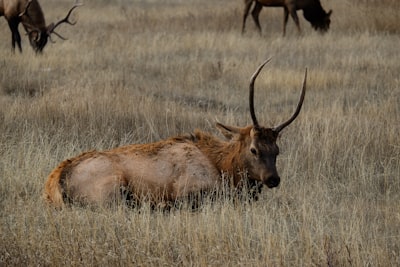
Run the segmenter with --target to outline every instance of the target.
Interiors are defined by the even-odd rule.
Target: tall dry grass
[[[47,45],[42,56],[35,56],[24,35],[22,55],[10,53],[10,34],[5,20],[0,21],[0,245],[0,265],[11,266],[32,265],[55,266],[65,265],[84,266],[333,266],[400,266],[400,80],[398,1],[321,1],[325,9],[333,9],[331,30],[322,36],[314,32],[302,17],[303,36],[298,36],[293,22],[289,21],[287,37],[281,38],[282,10],[266,8],[261,14],[264,33],[259,37],[250,19],[244,36],[240,34],[242,1],[88,1],[77,11],[79,22],[75,27],[63,26],[59,31],[70,40]],[[89,209],[74,207],[60,211],[48,209],[41,198],[44,183],[49,172],[62,160],[89,149],[106,149],[124,144],[150,142],[198,128],[216,133],[214,126],[216,120],[229,124],[243,126],[249,123],[247,92],[250,75],[263,60],[272,56],[273,60],[260,75],[256,85],[256,112],[263,125],[276,125],[291,114],[298,97],[305,68],[309,70],[308,91],[301,115],[282,135],[279,142],[282,151],[277,164],[282,180],[281,186],[273,190],[264,189],[260,201],[238,205],[227,200],[205,205],[197,213],[179,209],[170,213],[151,212],[147,206],[132,210],[120,205],[112,209]],[[63,16],[72,2],[41,0],[48,23]]]

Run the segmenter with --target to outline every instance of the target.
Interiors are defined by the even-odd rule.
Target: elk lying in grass
[[[76,4],[70,9],[65,18],[55,23],[51,23],[50,25],[46,26],[43,12],[37,0],[0,0],[0,16],[5,16],[12,34],[12,48],[14,52],[16,43],[20,52],[22,52],[21,39],[18,29],[19,23],[22,23],[28,36],[32,47],[36,53],[41,53],[49,38],[51,41],[51,34],[54,34],[64,40],[66,39],[54,31],[56,28],[63,23],[73,25],[77,22],[70,22],[69,17],[75,8],[82,4]]]
[[[251,7],[254,1],[254,6],[251,13],[254,21],[259,32],[261,35],[261,27],[259,21],[259,15],[261,11],[263,6],[268,7],[284,7],[283,34],[284,37],[286,33],[286,27],[288,20],[289,13],[294,21],[297,27],[299,34],[301,31],[299,21],[297,14],[297,10],[303,10],[303,14],[306,20],[310,22],[313,28],[322,32],[326,32],[329,28],[330,24],[330,16],[332,13],[332,9],[327,13],[325,12],[320,3],[320,0],[245,0],[245,7],[243,16],[242,27],[242,33],[244,33],[246,20]]]
[[[241,128],[217,123],[217,127],[229,141],[224,141],[209,133],[197,130],[190,134],[174,137],[154,143],[146,144],[134,144],[100,152],[96,151],[86,152],[73,158],[65,160],[51,172],[45,185],[44,197],[48,202],[57,207],[62,207],[66,203],[99,204],[117,201],[121,198],[121,191],[128,191],[130,196],[136,201],[147,200],[154,204],[173,203],[177,200],[186,198],[201,192],[208,192],[219,188],[228,183],[230,187],[240,189],[248,181],[252,188],[260,191],[263,184],[270,188],[276,187],[281,183],[276,167],[276,159],[279,153],[279,149],[276,143],[279,133],[296,119],[300,111],[305,97],[307,71],[305,75],[300,99],[294,114],[288,120],[276,127],[268,128],[259,125],[254,110],[254,83],[259,73],[268,60],[259,66],[251,78],[249,98],[250,106],[250,114],[254,124]]]

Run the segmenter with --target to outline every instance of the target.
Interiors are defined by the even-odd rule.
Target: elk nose
[[[273,175],[269,176],[265,181],[265,185],[266,184],[268,188],[272,188],[277,187],[280,183],[280,177],[277,175]]]

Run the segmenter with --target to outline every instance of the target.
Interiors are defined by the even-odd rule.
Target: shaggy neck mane
[[[195,130],[190,136],[189,138],[210,160],[215,166],[219,172],[228,174],[233,177],[233,181],[236,186],[243,177],[242,172],[244,169],[244,165],[240,157],[240,153],[243,149],[244,143],[239,141],[224,141],[220,139],[209,133],[203,132],[199,130]]]

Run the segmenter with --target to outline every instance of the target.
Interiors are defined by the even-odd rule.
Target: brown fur
[[[19,23],[23,23],[22,24],[29,37],[30,43],[35,52],[40,53],[47,43],[48,39],[53,32],[62,39],[66,39],[54,32],[55,28],[60,24],[65,22],[72,25],[76,24],[68,21],[68,18],[72,10],[80,5],[78,4],[74,5],[70,10],[66,18],[55,24],[51,23],[50,25],[46,26],[44,14],[38,1],[36,0],[0,0],[0,16],[4,16],[8,22],[12,37],[12,48],[15,52],[15,44],[17,44],[19,51],[22,52],[21,41],[21,37],[18,28]]]
[[[279,185],[280,180],[276,167],[276,158],[279,152],[276,140],[279,132],[296,118],[301,108],[305,93],[305,80],[302,93],[299,103],[295,112],[289,120],[275,128],[263,128],[256,123],[242,128],[224,125],[217,122],[217,127],[228,140],[223,140],[209,133],[197,129],[191,134],[173,137],[150,144],[133,144],[106,151],[90,151],[64,161],[50,173],[45,186],[44,197],[49,203],[56,207],[62,207],[65,201],[86,204],[100,204],[114,202],[121,198],[121,192],[125,192],[136,201],[148,200],[157,205],[167,202],[172,202],[192,195],[211,190],[226,184],[235,188],[240,188],[247,183],[256,188],[257,193],[261,190],[260,185],[264,184],[271,188]],[[267,61],[253,75],[250,89],[252,93],[255,78]],[[251,103],[251,112],[255,122],[254,108]]]
[[[303,10],[303,14],[306,20],[310,22],[313,28],[322,32],[326,32],[329,28],[330,24],[330,17],[332,10],[327,13],[325,12],[320,3],[320,0],[244,0],[245,6],[243,15],[242,28],[242,33],[244,33],[246,20],[251,7],[254,3],[253,9],[251,13],[254,21],[259,32],[261,35],[261,27],[259,21],[259,15],[263,7],[283,7],[284,11],[283,30],[283,36],[286,32],[286,26],[288,19],[289,14],[290,14],[295,23],[299,33],[301,32],[299,21],[296,10]]]
[[[56,207],[62,207],[63,203],[63,190],[61,186],[62,179],[64,179],[67,175],[69,170],[78,164],[85,159],[89,157],[93,157],[98,152],[94,151],[88,151],[90,152],[85,152],[81,154],[76,157],[69,159],[67,159],[60,163],[48,176],[48,180],[45,185],[45,190],[44,197],[47,202],[52,204]]]

